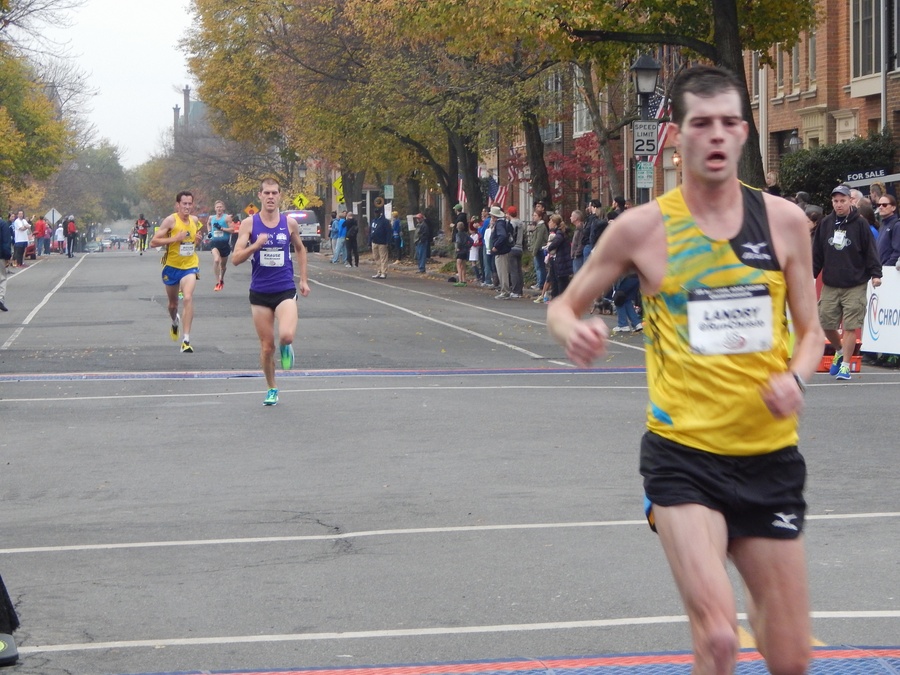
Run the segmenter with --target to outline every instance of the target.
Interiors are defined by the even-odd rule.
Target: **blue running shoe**
[[[281,365],[283,370],[289,370],[293,368],[295,359],[293,347],[290,343],[286,345],[280,345],[280,351]]]
[[[837,376],[843,362],[843,355],[835,353],[828,373],[832,376]],[[849,377],[845,379],[849,379]]]
[[[834,377],[838,380],[850,380],[851,376],[849,366],[847,363],[843,363],[839,368],[837,373]]]
[[[269,389],[263,403],[266,406],[275,406],[278,402],[278,390],[273,388],[274,389]]]

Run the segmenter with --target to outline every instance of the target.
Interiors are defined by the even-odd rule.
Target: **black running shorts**
[[[296,289],[292,289],[274,293],[261,293],[251,290],[249,292],[249,300],[251,305],[258,305],[268,307],[274,311],[282,301],[296,299],[297,295]]]
[[[228,257],[231,251],[231,247],[228,238],[224,238],[220,239],[211,239],[210,242],[211,249],[215,249],[219,251],[221,257],[226,258]]]
[[[734,456],[720,455],[687,447],[646,431],[641,443],[640,466],[647,500],[652,504],[667,506],[691,503],[700,504],[723,514],[727,524],[729,539],[748,536],[781,539],[796,539],[803,530],[806,506],[803,496],[806,474],[805,460],[794,445],[767,454],[748,456]],[[653,527],[652,513],[648,513],[648,519]]]

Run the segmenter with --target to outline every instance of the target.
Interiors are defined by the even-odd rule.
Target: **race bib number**
[[[690,347],[695,353],[708,355],[719,354],[733,354],[759,352],[771,349],[773,341],[773,319],[772,300],[767,286],[763,284],[752,284],[726,287],[693,289],[688,292],[688,326]]]
[[[260,265],[267,267],[280,267],[284,265],[284,251],[280,249],[278,250],[266,250],[264,249],[260,251]]]
[[[195,246],[193,242],[189,243],[186,242],[182,242],[179,247],[179,255],[185,257],[192,256],[195,251]]]

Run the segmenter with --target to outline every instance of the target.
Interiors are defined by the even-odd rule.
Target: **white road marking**
[[[490,390],[549,390],[556,391],[564,389],[573,390],[646,390],[646,385],[623,386],[600,386],[561,384],[559,385],[523,385],[473,386],[452,385],[436,387],[435,385],[419,386],[333,387],[296,389],[279,388],[279,393],[301,393],[305,394],[324,393],[423,391],[437,392]],[[171,392],[159,394],[121,394],[86,396],[71,396],[64,394],[51,397],[15,398],[2,398],[4,404],[19,403],[50,402],[63,400],[67,402],[148,399],[196,398],[227,396],[259,396],[259,391],[255,389],[247,392],[221,391],[185,393]]]
[[[335,632],[254,635],[119,641],[49,645],[19,646],[17,651],[23,655],[54,652],[69,652],[116,649],[152,648],[184,646],[222,645],[287,642],[433,636],[557,630],[570,630],[686,623],[688,618],[684,615],[656,616],[522,624],[507,624],[470,626]],[[900,610],[876,611],[811,612],[812,619],[891,619],[900,618]],[[737,620],[746,621],[747,615],[739,612]]]
[[[444,327],[449,328],[512,350],[533,358],[543,360],[543,356],[520,347],[497,339],[423,314],[389,302],[351,291],[332,286],[316,281],[314,283],[325,288],[357,297],[372,302],[386,306],[398,311],[404,312],[423,320],[435,323]]]
[[[542,321],[471,304],[470,302],[466,302],[409,288],[387,284],[396,290],[408,293],[421,295],[448,303],[457,304],[473,310],[490,313],[546,327],[546,321]],[[609,344],[642,352],[646,351],[642,345],[634,345],[616,340],[610,339]],[[314,283],[328,289],[356,294],[349,291],[328,285],[316,280],[310,280],[310,283]],[[571,362],[552,361],[552,363],[566,367],[574,367]],[[379,282],[363,279],[363,281],[385,285],[384,281]],[[364,298],[371,299],[364,295],[358,295]]]
[[[12,548],[0,549],[0,555],[131,549],[200,546],[258,544],[291,542],[330,541],[371,537],[442,534],[448,533],[550,529],[589,528],[631,526],[647,526],[644,519],[627,520],[508,524],[469,526],[456,526],[377,530],[330,534],[235,538],[198,540],[182,540],[93,544]],[[827,520],[893,518],[900,517],[900,512],[874,512],[854,514],[827,514],[807,516],[807,520]]]
[[[67,280],[84,260],[88,257],[84,255],[79,257],[77,261],[60,280],[54,288],[46,294],[42,301],[29,313],[22,323],[2,346],[0,346],[0,350],[8,350],[21,333],[25,326],[29,324],[37,313],[43,308],[55,293]]]

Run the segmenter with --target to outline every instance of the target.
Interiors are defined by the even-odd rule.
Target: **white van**
[[[308,252],[319,252],[321,243],[321,225],[318,220],[317,214],[311,210],[294,210],[281,212],[287,216],[295,219],[299,226],[300,235]]]

